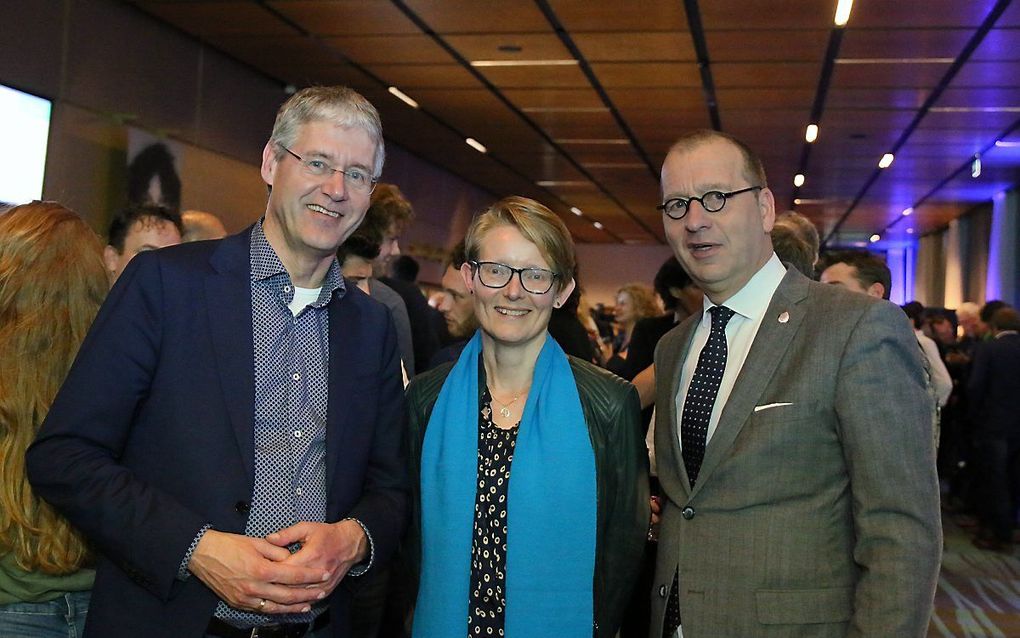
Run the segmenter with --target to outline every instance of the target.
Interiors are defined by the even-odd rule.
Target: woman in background
[[[614,311],[614,316],[618,331],[612,346],[612,351],[606,362],[607,369],[622,376],[634,327],[639,320],[661,314],[662,310],[657,301],[653,290],[648,286],[636,283],[631,283],[620,288],[617,293]]]
[[[82,635],[94,573],[90,567],[89,549],[77,532],[48,505],[33,494],[25,475],[25,451],[35,436],[110,286],[102,259],[102,243],[85,222],[73,212],[54,202],[34,202],[0,213],[0,473],[0,636],[7,638],[68,638]]]
[[[405,550],[413,578],[419,582],[413,632],[416,638],[510,637],[610,638],[616,634],[639,569],[649,518],[646,450],[640,436],[638,397],[632,385],[583,360],[567,356],[547,331],[553,308],[562,306],[574,288],[575,248],[561,219],[530,198],[510,197],[495,204],[473,220],[466,237],[467,262],[460,268],[480,326],[455,363],[447,363],[413,379],[408,389],[410,458],[413,483],[412,522]]]

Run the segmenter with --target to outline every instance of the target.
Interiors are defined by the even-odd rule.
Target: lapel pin
[[[790,318],[790,314],[786,311],[784,311],[779,315],[778,319],[778,323],[784,324],[788,322]]]

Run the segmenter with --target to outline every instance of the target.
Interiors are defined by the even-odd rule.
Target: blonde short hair
[[[485,211],[475,217],[468,230],[465,240],[465,250],[468,261],[477,260],[482,241],[489,231],[502,226],[513,226],[529,241],[535,244],[543,257],[558,276],[557,289],[561,290],[574,278],[576,267],[576,255],[574,243],[563,221],[549,209],[535,200],[518,196],[511,196],[496,202]]]

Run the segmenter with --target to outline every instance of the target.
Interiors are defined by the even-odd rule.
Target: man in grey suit
[[[776,207],[759,158],[740,141],[715,131],[700,131],[682,138],[671,149],[662,168],[663,218],[666,235],[679,261],[706,295],[703,309],[663,337],[656,351],[656,452],[664,498],[656,574],[652,594],[652,638],[678,635],[688,638],[731,636],[896,637],[924,636],[930,616],[941,551],[939,505],[932,432],[934,409],[920,352],[899,308],[887,302],[813,282],[775,257],[770,238]]]

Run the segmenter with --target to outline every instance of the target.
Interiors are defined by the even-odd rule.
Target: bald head
[[[215,239],[224,238],[228,233],[222,222],[214,215],[207,212],[195,210],[189,210],[182,213],[182,218],[184,230],[182,240],[186,242]]]

